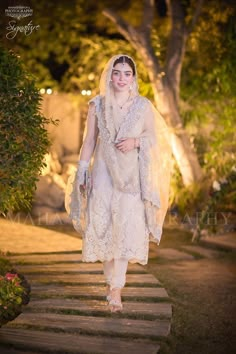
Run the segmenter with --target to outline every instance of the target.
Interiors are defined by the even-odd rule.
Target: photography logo
[[[7,10],[6,8],[5,11],[5,15],[10,17],[15,18],[18,20],[19,20],[26,17],[32,16],[33,12],[33,11],[30,7],[26,6],[8,6]]]
[[[11,20],[6,28],[7,30],[6,38],[11,40],[12,39],[20,32],[20,33],[24,33],[24,35],[29,36],[32,32],[36,30],[36,31],[40,29],[40,25],[33,25],[32,20],[26,25],[22,25],[22,26],[18,25],[16,20]],[[22,19],[33,15],[33,9],[32,9],[28,6],[23,6],[19,5],[21,6],[8,6],[8,7],[5,11],[5,15],[9,17],[17,19],[19,21]]]

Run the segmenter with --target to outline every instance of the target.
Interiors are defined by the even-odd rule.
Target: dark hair
[[[124,63],[124,62],[128,64],[131,68],[134,76],[136,75],[135,65],[132,59],[126,56],[120,56],[119,58],[115,60],[113,67],[117,64],[120,63]]]

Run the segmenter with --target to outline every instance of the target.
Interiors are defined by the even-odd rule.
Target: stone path
[[[123,314],[111,314],[105,301],[105,288],[101,263],[81,263],[81,253],[46,253],[40,254],[13,255],[9,257],[12,263],[16,265],[18,271],[26,275],[32,286],[31,300],[21,315],[0,330],[0,352],[6,354],[66,353],[127,354],[134,352],[138,354],[158,353],[162,340],[168,336],[171,324],[172,308],[167,292],[153,275],[146,273],[142,266],[136,264],[128,266],[127,283],[122,295],[124,307]]]

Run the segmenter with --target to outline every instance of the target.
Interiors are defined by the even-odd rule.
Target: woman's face
[[[122,92],[127,91],[129,90],[134,78],[133,74],[132,69],[127,63],[118,63],[113,67],[111,78],[114,90],[117,91]]]

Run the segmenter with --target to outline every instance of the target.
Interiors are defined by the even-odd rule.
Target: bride
[[[128,262],[133,263],[148,264],[149,241],[153,241],[159,244],[162,233],[162,228],[168,205],[171,156],[168,130],[164,120],[149,100],[138,94],[137,70],[134,60],[127,55],[120,54],[111,58],[104,69],[100,81],[100,94],[89,101],[89,106],[85,138],[81,147],[77,171],[68,181],[65,201],[66,209],[72,219],[75,229],[83,235],[82,262],[92,262],[99,261],[103,262],[103,268],[107,286],[107,300],[111,312],[122,311],[121,290],[125,285]]]

